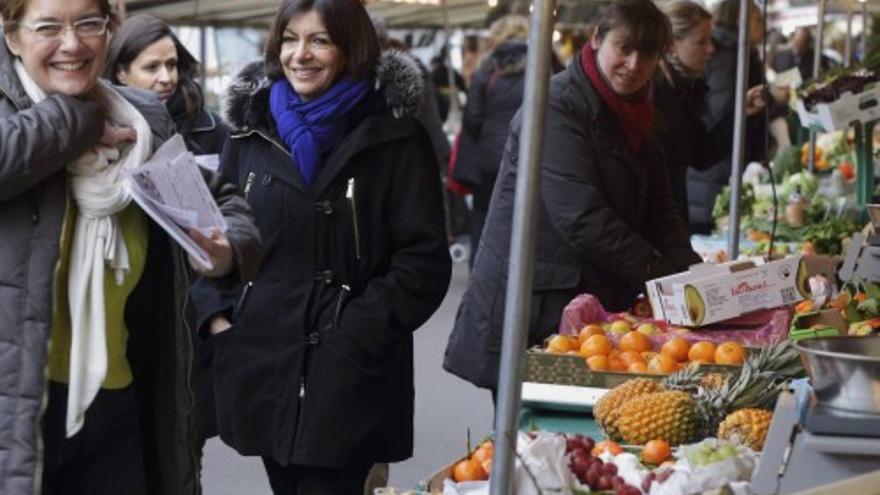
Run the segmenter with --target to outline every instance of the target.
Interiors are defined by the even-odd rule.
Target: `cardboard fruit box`
[[[857,122],[864,123],[880,118],[880,84],[868,84],[862,92],[855,94],[848,92],[843,93],[837,100],[829,103],[817,103],[812,110],[807,109],[804,103],[800,98],[797,102],[797,110],[802,126],[822,131],[831,131],[848,128],[851,124]]]
[[[793,304],[809,296],[808,271],[802,256],[798,255],[772,261],[765,261],[760,258],[717,264],[702,264],[693,266],[689,271],[648,281],[646,287],[654,315],[674,325],[695,327],[726,320],[754,311]]]

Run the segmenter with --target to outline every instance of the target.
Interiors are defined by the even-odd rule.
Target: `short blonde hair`
[[[676,0],[665,5],[662,9],[670,21],[673,39],[681,39],[685,37],[696,27],[707,20],[712,21],[712,16],[704,7],[697,3],[690,0]]]
[[[489,34],[495,43],[501,43],[505,41],[516,39],[522,39],[524,40],[528,38],[529,22],[526,17],[519,15],[507,15],[492,23],[489,29]]]

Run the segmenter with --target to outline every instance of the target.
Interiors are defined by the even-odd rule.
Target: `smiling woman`
[[[109,37],[116,23],[107,0],[7,0],[0,3],[0,14],[5,20],[0,52],[0,267],[0,338],[0,370],[7,379],[0,381],[0,451],[6,454],[0,466],[0,494],[33,495],[66,495],[190,495],[198,492],[198,463],[192,454],[191,344],[184,310],[189,272],[175,243],[133,203],[125,183],[128,172],[144,164],[174,130],[170,116],[153,97],[100,80]],[[213,174],[204,175],[228,225],[227,232],[199,242],[211,255],[214,268],[204,276],[250,277],[259,261],[259,236],[250,219],[249,209],[234,187]]]
[[[275,495],[304,494],[362,495],[371,464],[401,461],[413,453],[413,333],[437,309],[448,287],[451,269],[445,231],[438,164],[429,136],[415,118],[422,93],[422,74],[413,59],[392,51],[380,54],[376,33],[361,0],[284,0],[275,18],[263,63],[247,67],[233,80],[225,97],[226,119],[232,130],[220,160],[223,174],[237,179],[252,207],[267,244],[267,259],[254,282],[233,288],[202,280],[192,294],[200,328],[212,333],[217,414],[221,439],[242,454],[261,456]]]

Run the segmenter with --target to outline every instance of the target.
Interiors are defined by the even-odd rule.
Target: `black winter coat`
[[[651,139],[644,143],[638,157],[632,156],[615,116],[606,109],[584,73],[579,57],[575,57],[567,69],[551,79],[541,168],[540,209],[536,235],[535,268],[532,294],[529,345],[533,345],[557,329],[563,307],[581,292],[595,294],[609,311],[628,308],[647,280],[685,269],[701,259],[692,251],[685,226],[677,214],[668,183],[661,151]],[[446,352],[444,368],[480,387],[496,388],[501,343],[520,133],[522,116],[518,113],[512,124],[472,276],[460,307]]]
[[[248,67],[233,83],[228,95],[226,116],[232,133],[221,158],[222,170],[242,185],[264,239],[265,257],[254,284],[230,286],[200,284],[193,291],[200,329],[212,314],[226,313],[235,327],[213,337],[215,386],[220,437],[242,454],[267,456],[279,463],[337,468],[364,462],[396,462],[411,456],[413,429],[413,332],[435,312],[447,291],[451,267],[446,241],[438,166],[427,133],[410,115],[418,106],[421,77],[412,61],[385,55],[377,71],[381,87],[353,111],[351,132],[325,157],[313,188],[307,187],[277,133],[269,105],[270,82],[263,77],[261,66]],[[386,98],[405,103],[389,107]]]
[[[722,28],[715,28],[713,35],[716,51],[707,67],[707,83],[709,90],[706,99],[706,110],[702,118],[708,133],[725,133],[717,129],[729,129],[729,140],[713,145],[713,148],[727,149],[723,158],[704,171],[688,170],[687,180],[688,184],[689,220],[693,231],[703,233],[714,224],[712,212],[716,197],[725,185],[729,184],[732,168],[732,159],[731,155],[733,134],[737,55],[737,32]],[[763,112],[746,119],[746,129],[744,146],[746,163],[753,161],[759,161],[764,157],[766,129]],[[761,83],[763,67],[755,50],[750,50],[749,65],[749,88]]]
[[[509,133],[510,123],[522,103],[524,88],[527,45],[524,41],[512,40],[500,44],[481,64],[473,76],[462,118],[462,134],[456,167],[456,176],[465,176],[473,178],[467,183],[473,187],[474,199],[481,211],[486,211],[500,165],[505,142]]]
[[[654,103],[655,111],[654,115],[653,134],[666,155],[667,173],[679,213],[687,225],[689,221],[687,187],[687,169],[705,170],[730,152],[732,137],[732,120],[729,126],[716,125],[710,134],[701,119],[705,109],[705,99],[708,89],[704,81],[699,78],[688,78],[683,76],[673,67],[662,62],[653,79]]]

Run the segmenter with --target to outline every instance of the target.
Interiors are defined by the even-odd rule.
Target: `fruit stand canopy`
[[[147,13],[157,16],[173,24],[193,25],[268,26],[280,3],[278,0],[125,0],[125,7],[128,14]],[[444,20],[440,0],[409,0],[413,3],[372,0],[367,0],[367,7],[370,12],[384,17],[390,27],[442,27]],[[482,23],[490,9],[486,0],[447,0],[449,9],[449,21],[452,26],[478,26]]]

